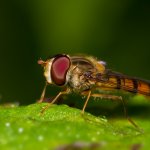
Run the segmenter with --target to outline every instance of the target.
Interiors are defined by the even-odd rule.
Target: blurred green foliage
[[[15,101],[25,104],[34,103],[40,96],[44,83],[43,73],[41,68],[37,65],[37,61],[40,57],[44,59],[52,55],[59,53],[70,53],[68,54],[84,53],[96,56],[101,59],[106,61],[108,63],[108,67],[126,74],[143,78],[150,79],[150,70],[149,68],[150,52],[150,1],[142,0],[144,1],[136,0],[124,0],[126,1],[117,0],[113,1],[109,0],[102,1],[96,0],[69,1],[69,0],[62,1],[46,0],[41,1],[39,0],[8,0],[4,1],[1,1],[0,8],[0,30],[1,34],[0,55],[0,102]],[[49,88],[49,93],[52,93],[52,89]]]

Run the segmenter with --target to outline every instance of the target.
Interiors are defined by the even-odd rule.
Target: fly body
[[[78,93],[82,95],[87,96],[87,98],[83,108],[82,112],[84,112],[84,110],[90,97],[95,97],[104,98],[117,100],[115,99],[123,100],[120,96],[104,94],[100,93],[95,93],[96,89],[103,90],[103,91],[122,90],[129,92],[135,93],[142,94],[146,96],[150,96],[150,82],[137,78],[128,76],[111,70],[106,68],[106,63],[103,61],[97,59],[97,58],[90,56],[71,56],[64,54],[60,54],[53,57],[46,60],[47,61],[39,60],[38,63],[44,67],[44,75],[46,79],[46,85],[42,93],[41,98],[39,102],[43,101],[46,89],[47,84],[53,84],[57,86],[65,87],[65,90],[60,92],[53,100],[51,104],[55,102],[61,95],[66,94],[73,92]]]
[[[89,73],[91,72],[95,73],[102,72],[100,73],[104,72],[104,66],[98,63],[94,58],[90,57],[78,57],[73,56],[75,57],[70,57],[71,63],[72,64],[69,70],[68,75],[69,76],[68,79],[69,79],[67,83],[67,84],[73,92],[77,92],[79,93],[85,90],[89,90],[93,88],[95,86],[95,82],[94,80],[90,80],[87,78]]]

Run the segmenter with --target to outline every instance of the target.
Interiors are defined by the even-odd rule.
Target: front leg
[[[70,93],[70,89],[68,87],[66,90],[58,93],[51,103],[48,103],[41,111],[41,113],[44,113],[46,109],[48,109],[52,104],[56,102],[61,95],[69,94]]]
[[[42,103],[44,99],[46,91],[46,90],[48,83],[46,81],[46,83],[43,90],[41,95],[40,100],[36,101],[39,103]]]

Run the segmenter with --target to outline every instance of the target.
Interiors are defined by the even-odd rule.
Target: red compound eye
[[[58,55],[53,61],[51,69],[51,76],[52,80],[55,84],[60,86],[65,84],[66,80],[66,75],[68,70],[70,66],[70,59],[65,55]]]

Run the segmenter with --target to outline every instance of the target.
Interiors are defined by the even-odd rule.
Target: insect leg
[[[121,102],[123,106],[124,114],[128,121],[136,128],[141,132],[139,127],[128,115],[127,110],[125,106],[125,103],[121,96],[108,95],[102,94],[91,94],[92,97],[107,98],[105,99],[117,100],[121,101]]]
[[[81,113],[84,114],[84,111],[86,107],[91,95],[91,91],[89,90],[90,91],[85,91],[82,93],[80,94],[87,95],[87,98],[85,102]],[[86,93],[85,94],[85,92],[86,92]]]
[[[69,93],[70,91],[70,89],[68,87],[66,90],[58,93],[51,103],[48,103],[41,111],[41,113],[44,113],[45,110],[49,108],[52,104],[56,102],[61,95],[64,95]]]
[[[44,99],[45,94],[47,85],[48,85],[47,81],[46,83],[43,90],[41,95],[40,100],[36,101],[39,103],[42,103]]]
[[[111,95],[103,94],[94,94],[96,93],[90,95],[93,97],[97,97],[103,99],[107,99],[118,100],[122,100],[122,97],[120,96]]]
[[[121,101],[123,105],[124,112],[125,116],[130,123],[140,132],[143,133],[143,130],[131,119],[128,115],[127,110],[125,106],[125,103],[123,99],[121,99]]]
[[[121,99],[121,100],[123,107],[125,116],[130,123],[137,129],[141,132],[142,131],[139,127],[128,115],[127,110],[125,106],[125,103],[123,99]]]

